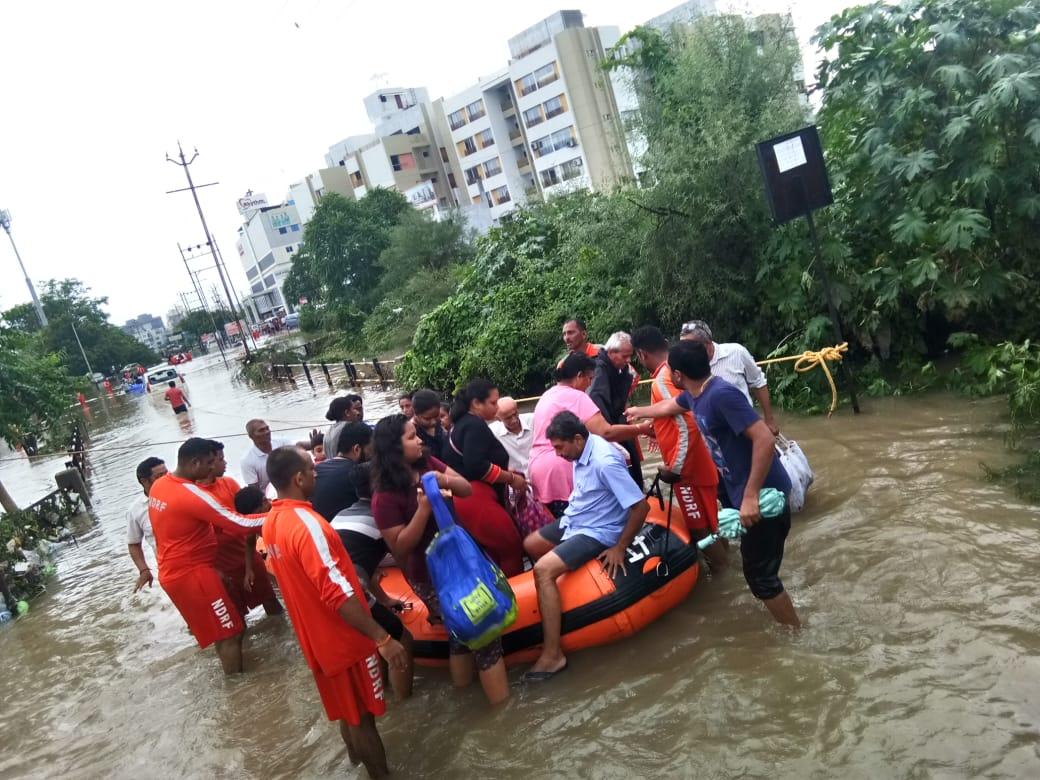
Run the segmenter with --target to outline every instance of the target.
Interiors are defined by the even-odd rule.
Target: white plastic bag
[[[788,474],[792,485],[792,489],[787,501],[793,514],[799,512],[804,506],[809,487],[813,483],[815,475],[806,457],[798,443],[779,434],[776,443],[776,447],[781,463]]]

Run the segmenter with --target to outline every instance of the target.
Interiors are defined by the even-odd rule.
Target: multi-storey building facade
[[[168,334],[161,317],[146,314],[142,314],[135,318],[127,321],[121,329],[154,350],[160,350],[166,343],[168,339]]]
[[[619,40],[618,28],[585,28],[579,11],[560,11],[508,40],[511,58],[507,66],[460,93],[444,100],[445,116],[462,173],[466,199],[473,204],[485,203],[495,220],[513,210],[517,204],[574,188],[608,189],[635,177],[611,81],[600,69],[608,48]]]
[[[294,310],[293,302],[286,301],[283,290],[284,281],[290,270],[294,255],[301,248],[303,239],[302,222],[294,201],[290,198],[280,205],[251,208],[243,213],[246,222],[238,229],[237,252],[245,272],[250,291],[244,303],[258,321]]]

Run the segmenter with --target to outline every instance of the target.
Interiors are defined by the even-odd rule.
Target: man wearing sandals
[[[556,578],[598,557],[610,577],[627,574],[624,563],[625,551],[642,526],[650,508],[642,492],[630,477],[623,457],[617,449],[599,436],[590,433],[575,414],[565,411],[557,414],[547,428],[546,435],[558,455],[574,464],[574,486],[567,509],[561,519],[529,535],[524,542],[525,551],[535,561],[534,574],[543,628],[543,645],[541,655],[523,678],[527,681],[546,681],[567,667],[567,661],[561,646],[561,600]]]

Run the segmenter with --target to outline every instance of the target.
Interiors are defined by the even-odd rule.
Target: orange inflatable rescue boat
[[[699,556],[679,512],[673,508],[673,522],[668,529],[666,506],[651,499],[651,510],[646,522],[629,547],[626,558],[627,575],[619,572],[613,580],[607,576],[600,562],[594,560],[560,578],[559,586],[562,603],[562,646],[566,653],[613,642],[636,633],[687,598],[699,577]],[[448,634],[442,624],[430,624],[426,606],[416,595],[399,569],[388,568],[380,584],[387,594],[411,605],[399,615],[415,641],[415,659],[418,664],[430,666],[446,665],[448,657]],[[533,573],[526,571],[509,579],[520,610],[517,619],[502,638],[507,663],[525,663],[537,659],[542,641],[542,629]]]

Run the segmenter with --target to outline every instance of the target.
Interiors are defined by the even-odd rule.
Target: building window
[[[278,230],[279,234],[283,234],[283,235],[288,233],[288,228],[284,227],[279,227]]]
[[[464,171],[468,185],[474,185],[481,180],[480,166],[475,166]]]
[[[583,162],[581,157],[577,157],[564,163],[560,166],[561,179],[565,181],[573,179],[582,175]]]
[[[448,119],[449,125],[452,130],[457,130],[467,123],[463,110],[459,110],[449,114]]]
[[[264,289],[264,286],[262,282],[257,282],[251,286],[252,293],[257,294],[261,293]]]
[[[494,138],[490,128],[483,131],[475,136],[479,148],[484,149],[494,144]]]
[[[541,182],[543,188],[550,187],[560,183],[560,179],[556,168],[550,168],[540,172]]]
[[[470,137],[465,139],[457,144],[458,151],[460,156],[464,157],[474,153],[478,150],[473,137]]]
[[[259,266],[259,271],[264,271],[271,267],[275,262],[273,254],[268,254],[260,261]]]
[[[527,128],[530,128],[541,123],[544,118],[543,118],[541,106],[535,106],[535,107],[528,109],[523,112],[524,123]]]
[[[545,119],[550,119],[567,111],[567,103],[564,95],[562,94],[549,100],[544,103],[545,115]]]
[[[286,254],[290,254],[290,255],[294,252],[294,248],[291,246],[286,246],[285,248]]]
[[[445,147],[440,147],[439,149],[442,162],[444,163],[448,163],[449,159],[447,151]]]
[[[448,181],[450,188],[455,189],[457,186],[454,174],[449,172],[447,175]]]
[[[292,224],[290,228],[292,232],[299,232],[300,230],[300,225],[298,224]]]
[[[247,276],[249,280],[253,280],[258,276],[259,272],[258,268],[254,266],[250,268],[247,272]]]
[[[531,142],[531,149],[534,157],[539,158],[553,151],[551,140],[549,136],[547,136],[535,140]]]
[[[415,159],[413,153],[405,153],[398,155],[391,155],[390,159],[393,171],[398,172],[415,169],[416,165]]]
[[[486,115],[484,103],[482,99],[479,99],[466,106],[466,111],[469,121],[472,122]]]
[[[269,275],[263,278],[263,282],[265,287],[269,288],[275,286],[275,279],[274,275]]]
[[[543,87],[557,80],[559,76],[556,62],[555,61],[535,70],[533,75],[536,79],[538,88]]]
[[[500,160],[497,156],[487,161],[483,164],[484,168],[485,176],[487,178],[500,174],[502,171]]]
[[[411,135],[416,135],[420,133],[420,128],[417,126],[408,130],[406,134]]]
[[[577,146],[577,140],[574,131],[574,127],[570,126],[562,130],[553,133],[551,137],[553,150],[558,150],[570,147],[572,148]]]
[[[475,205],[479,205],[482,201],[481,195],[477,195],[472,197],[472,203]]]
[[[528,74],[515,82],[517,92],[520,96],[524,96],[532,92],[538,88],[537,81],[534,74]]]
[[[491,191],[490,195],[496,205],[501,205],[510,201],[511,197],[507,186],[502,186]]]

